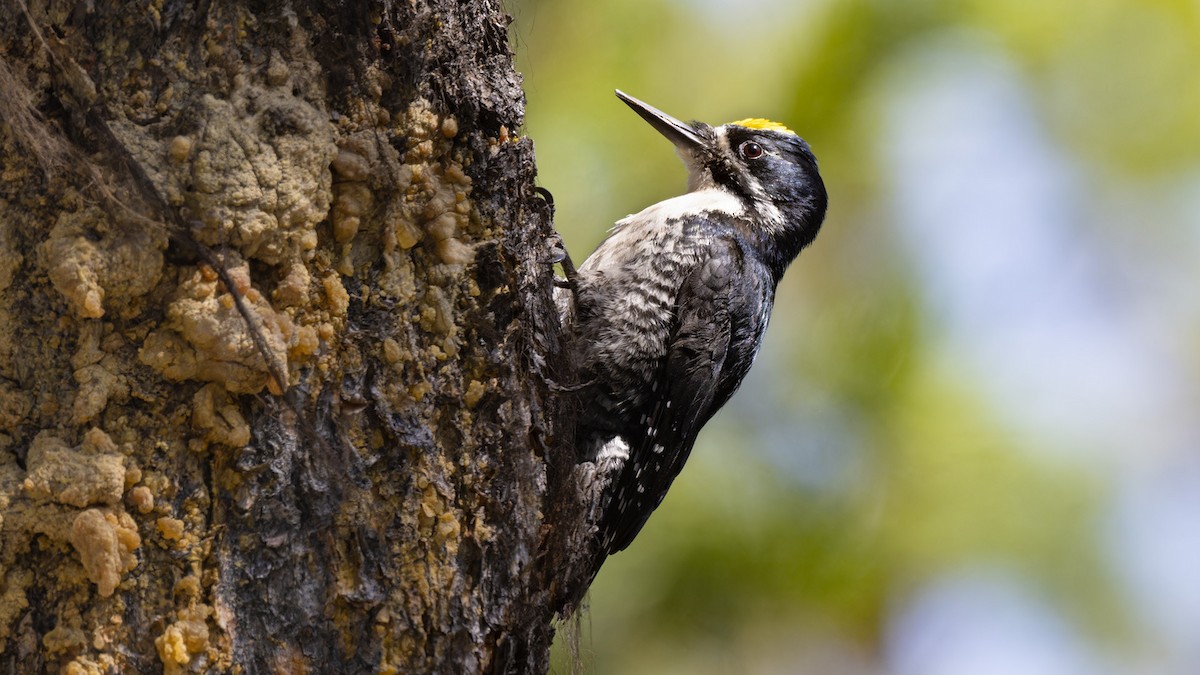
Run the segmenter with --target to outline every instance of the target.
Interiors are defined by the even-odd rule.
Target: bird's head
[[[724,190],[737,197],[743,208],[740,224],[749,230],[745,234],[768,245],[774,266],[787,264],[814,239],[823,221],[827,206],[827,193],[818,169],[817,161],[808,144],[784,125],[764,119],[746,119],[714,127],[701,122],[686,123],[618,90],[616,95],[675,145],[689,172],[689,191],[712,189]]]

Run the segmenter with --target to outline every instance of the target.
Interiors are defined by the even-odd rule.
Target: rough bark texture
[[[570,438],[546,379],[556,377],[561,349],[545,243],[550,231],[549,210],[533,191],[533,144],[517,135],[524,99],[508,48],[506,16],[488,0],[417,0],[394,3],[46,2],[6,0],[0,19],[0,498],[0,672],[492,672],[546,670],[553,616],[582,591],[568,572],[583,548],[569,452],[557,439]]]

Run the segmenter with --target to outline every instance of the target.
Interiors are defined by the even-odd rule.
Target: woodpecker
[[[826,213],[827,194],[810,146],[786,126],[763,119],[747,119],[714,127],[700,122],[684,123],[618,90],[616,95],[673,144],[688,171],[688,191],[622,219],[568,281],[575,294],[565,310],[573,326],[581,413],[577,423],[577,447],[602,483],[596,518],[598,562],[628,546],[660,503],[683,466],[703,425],[733,396],[754,361],[768,323],[778,282],[791,262],[816,237]]]

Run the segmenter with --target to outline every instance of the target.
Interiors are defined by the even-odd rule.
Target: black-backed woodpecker
[[[566,317],[573,327],[580,399],[577,445],[601,485],[596,513],[598,568],[604,557],[627,547],[659,504],[686,461],[701,428],[731,398],[752,365],[766,329],[778,283],[790,263],[816,237],[826,213],[827,195],[815,158],[807,143],[785,126],[762,119],[747,119],[714,127],[700,122],[684,123],[618,90],[616,95],[674,144],[688,171],[688,191],[621,220],[571,278],[573,303],[562,296]]]

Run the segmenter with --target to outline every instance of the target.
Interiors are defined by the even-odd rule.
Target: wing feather
[[[630,456],[615,483],[602,528],[604,548],[609,554],[622,550],[636,537],[651,513],[659,504],[686,461],[701,428],[731,394],[737,383],[729,387],[731,343],[735,322],[743,318],[734,315],[747,309],[744,299],[736,295],[744,265],[741,249],[729,241],[693,270],[685,280],[677,296],[672,336],[654,388],[656,395],[642,419],[642,433],[630,440]],[[735,365],[739,382],[746,368]]]

